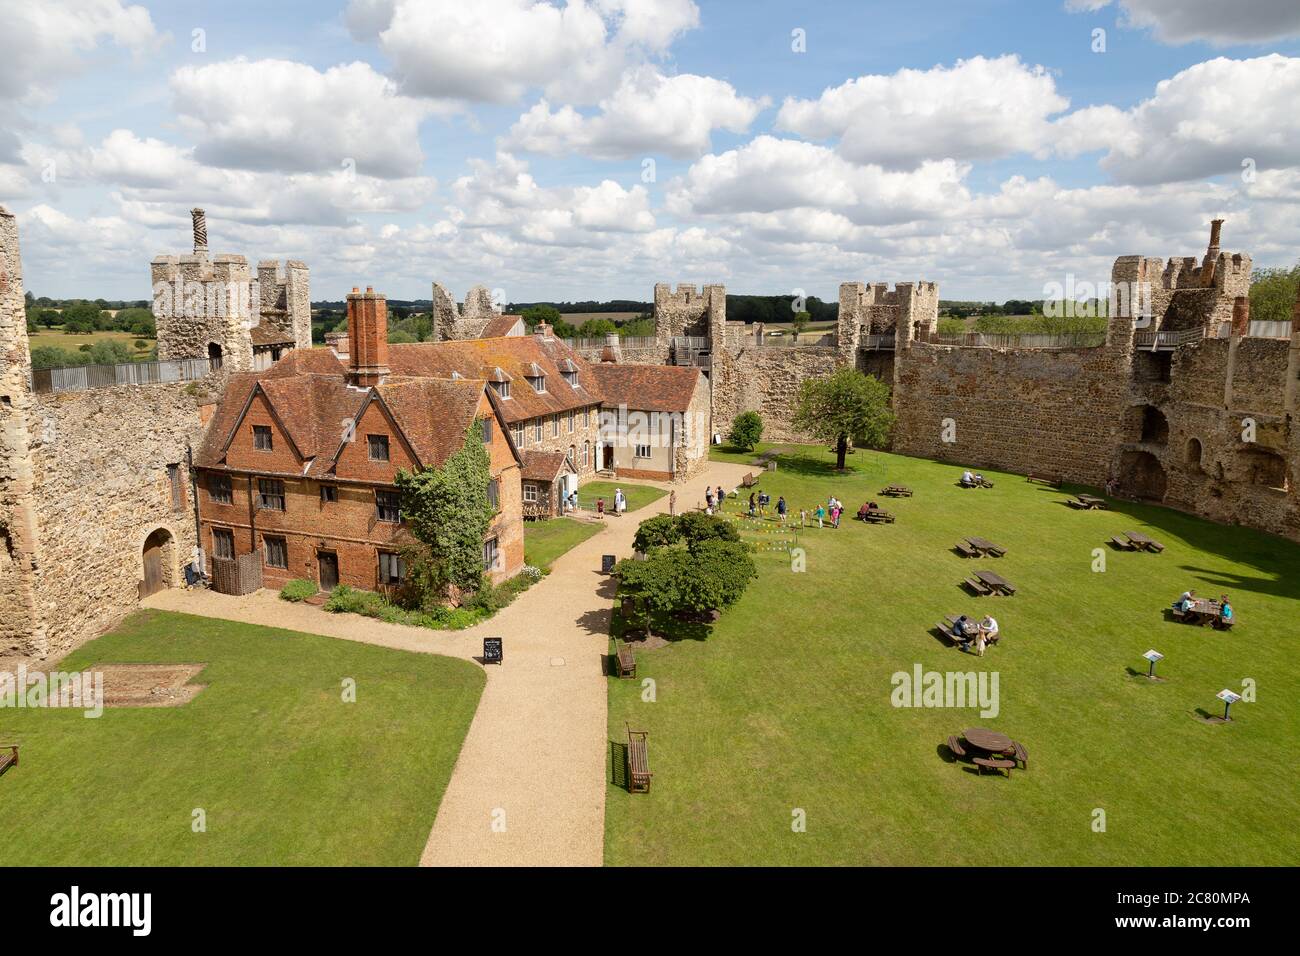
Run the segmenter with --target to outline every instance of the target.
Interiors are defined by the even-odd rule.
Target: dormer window
[[[540,394],[546,392],[546,379],[545,375],[538,375],[536,376],[527,376],[528,383],[533,387],[534,391]]]
[[[570,359],[566,358],[559,365],[560,370],[567,384],[573,388],[577,388],[581,387],[578,380],[579,367]]]
[[[506,381],[491,383],[494,389],[499,398],[508,400],[511,396],[510,391],[510,382]]]
[[[580,387],[578,380],[578,370],[573,370],[571,371],[564,371],[563,374],[565,381],[572,387],[576,388]]]

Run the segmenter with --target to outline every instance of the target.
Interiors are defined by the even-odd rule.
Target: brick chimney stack
[[[350,383],[359,387],[370,387],[381,383],[388,372],[386,296],[369,287],[361,294],[355,286],[347,298],[348,332],[349,346],[348,379]]]
[[[1220,238],[1223,219],[1214,219],[1211,223],[1211,231],[1209,245],[1202,266],[1201,274],[1202,286],[1208,288],[1213,286],[1216,272],[1218,259],[1220,255]]]
[[[539,339],[543,341],[551,341],[553,337],[553,329],[548,323],[543,320],[537,323],[534,329],[534,335]]]
[[[1247,296],[1239,296],[1234,299],[1232,319],[1232,335],[1236,337],[1246,336],[1249,329],[1249,300]]]

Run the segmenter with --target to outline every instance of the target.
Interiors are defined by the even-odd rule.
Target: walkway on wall
[[[599,572],[601,554],[630,555],[635,528],[642,518],[668,511],[666,496],[636,512],[605,520],[606,527],[554,562],[551,573],[487,623],[463,631],[443,632],[390,624],[350,614],[334,615],[312,606],[284,602],[269,590],[238,598],[207,591],[164,590],[143,602],[146,606],[308,632],[406,650],[472,659],[481,654],[483,636],[504,637],[504,665],[486,667],[487,683],[420,861],[424,865],[598,865],[602,864],[608,734],[603,656],[607,653],[613,581]],[[752,467],[717,463],[677,489],[681,508],[703,502],[705,484],[735,486]]]

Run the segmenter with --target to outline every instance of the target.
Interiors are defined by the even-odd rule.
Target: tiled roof
[[[341,363],[326,349],[294,350],[267,372],[233,374],[194,462],[201,467],[222,467],[231,436],[256,388],[263,394],[300,455],[311,460],[304,474],[315,476],[328,475],[343,441],[346,422],[355,421],[375,393],[390,413],[419,460],[425,467],[438,467],[463,444],[465,431],[473,421],[486,384],[480,379],[462,379],[391,376],[373,391],[349,386]]]
[[[486,338],[503,337],[509,335],[516,325],[522,322],[522,315],[499,315],[489,321],[479,337]]]
[[[524,480],[554,482],[562,470],[573,470],[571,466],[566,469],[567,458],[565,452],[553,452],[534,450],[528,450],[523,453],[523,465],[520,477]]]
[[[388,365],[393,375],[450,378],[453,370],[468,378],[491,381],[498,367],[512,380],[511,397],[500,402],[505,419],[511,423],[582,408],[599,402],[601,397],[591,366],[558,339],[542,340],[533,334],[527,336],[389,345]],[[577,367],[579,387],[570,386],[565,380],[558,363],[567,358]],[[535,364],[545,377],[546,392],[538,394],[526,380]]]
[[[292,333],[286,332],[267,322],[261,322],[251,327],[250,334],[253,347],[288,344],[292,346],[297,341]]]
[[[698,368],[682,366],[633,365],[610,363],[589,366],[606,406],[625,406],[630,409],[648,411],[685,412],[703,378]]]

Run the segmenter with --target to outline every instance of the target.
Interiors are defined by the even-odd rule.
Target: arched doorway
[[[173,539],[171,533],[162,527],[152,532],[146,539],[142,548],[143,580],[140,591],[140,596],[145,597],[168,587],[170,583],[170,570],[173,547]]]
[[[1141,441],[1149,443],[1160,444],[1168,443],[1169,427],[1167,419],[1163,412],[1154,406],[1144,406],[1141,430]]]
[[[1167,487],[1167,476],[1159,460],[1149,452],[1128,450],[1123,454],[1120,465],[1120,483],[1122,488],[1135,497],[1159,501],[1164,499]]]
[[[1195,472],[1201,472],[1203,468],[1202,460],[1203,456],[1203,447],[1201,441],[1194,437],[1188,440],[1186,448],[1185,462],[1189,469]]]
[[[223,357],[221,345],[211,342],[208,346],[208,355],[213,371],[220,370],[222,366]]]

